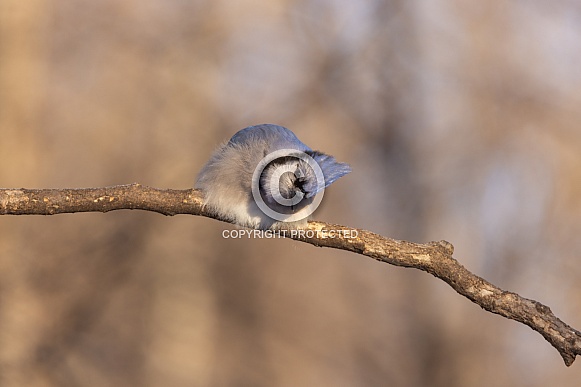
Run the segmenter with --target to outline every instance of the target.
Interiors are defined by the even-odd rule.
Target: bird
[[[326,187],[352,171],[348,164],[339,162],[332,156],[312,149],[299,140],[293,132],[285,127],[273,124],[260,124],[241,129],[216,149],[198,174],[194,187],[202,192],[204,210],[216,218],[251,229],[272,230],[290,229],[304,227],[321,201]]]

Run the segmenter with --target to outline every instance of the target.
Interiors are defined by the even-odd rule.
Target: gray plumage
[[[248,127],[239,131],[226,143],[221,145],[212,155],[197,177],[195,187],[204,193],[204,203],[207,210],[220,218],[245,227],[261,229],[274,229],[286,227],[299,227],[305,223],[312,209],[315,198],[326,187],[352,170],[347,164],[337,162],[332,156],[313,150],[299,140],[289,129],[274,124],[264,124]],[[254,184],[261,199],[271,210],[280,215],[274,218],[270,212],[265,213],[257,203],[253,194],[253,176],[255,177]],[[277,151],[284,154],[265,164],[263,159]],[[323,179],[317,179],[317,166],[321,169]],[[264,167],[261,174],[254,174],[258,166]],[[316,165],[312,165],[311,160],[315,160]],[[293,219],[293,223],[284,223]]]

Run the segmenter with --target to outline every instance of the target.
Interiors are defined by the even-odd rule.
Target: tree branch
[[[392,265],[414,268],[427,272],[446,282],[457,292],[488,311],[525,324],[541,334],[561,355],[566,365],[570,366],[581,352],[581,333],[557,318],[548,307],[536,301],[524,298],[517,294],[503,290],[470,272],[452,257],[453,246],[445,241],[420,244],[390,239],[368,231],[314,221],[310,221],[306,229],[285,233],[288,237],[317,246],[334,248],[355,252]],[[162,190],[135,184],[99,188],[73,189],[0,189],[0,215],[49,215],[80,212],[105,212],[123,209],[136,209],[157,212],[166,215],[187,214],[218,218],[204,211],[202,193],[196,190]]]

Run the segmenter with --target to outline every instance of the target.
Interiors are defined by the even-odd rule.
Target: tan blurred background
[[[581,330],[581,4],[576,1],[345,1],[255,1],[112,0],[82,1],[0,0],[0,187],[95,187],[135,182],[162,188],[188,188],[216,145],[247,125],[270,122],[288,126],[306,143],[351,164],[354,171],[328,189],[316,219],[369,229],[387,236],[420,242],[445,239],[457,246],[455,256],[472,271],[503,288],[543,302],[567,323]],[[388,266],[364,257],[286,240],[233,240],[220,237],[228,225],[211,219],[188,216],[164,217],[154,213],[123,211],[112,213],[0,218],[0,382],[1,386],[577,386],[581,378],[581,359],[567,369],[556,351],[530,328],[488,313],[460,296],[442,282],[422,272]]]

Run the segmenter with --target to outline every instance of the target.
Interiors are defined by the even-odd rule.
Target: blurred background
[[[53,188],[96,187],[136,182],[160,188],[188,189],[215,147],[241,128],[258,123],[276,123],[290,128],[306,143],[351,164],[353,172],[329,188],[315,219],[367,229],[390,237],[418,242],[445,239],[456,245],[455,256],[468,269],[500,287],[544,303],[567,323],[581,330],[581,2],[568,0],[541,1],[377,0],[356,1],[304,0],[205,0],[87,1],[0,0],[0,187]],[[427,273],[384,265],[362,256],[286,240],[223,240],[221,231],[235,227],[207,218],[180,215],[173,218],[135,210],[110,213],[0,217],[0,385],[5,386],[472,386],[575,386],[581,379],[581,359],[567,369],[557,351],[529,327],[485,312]]]

